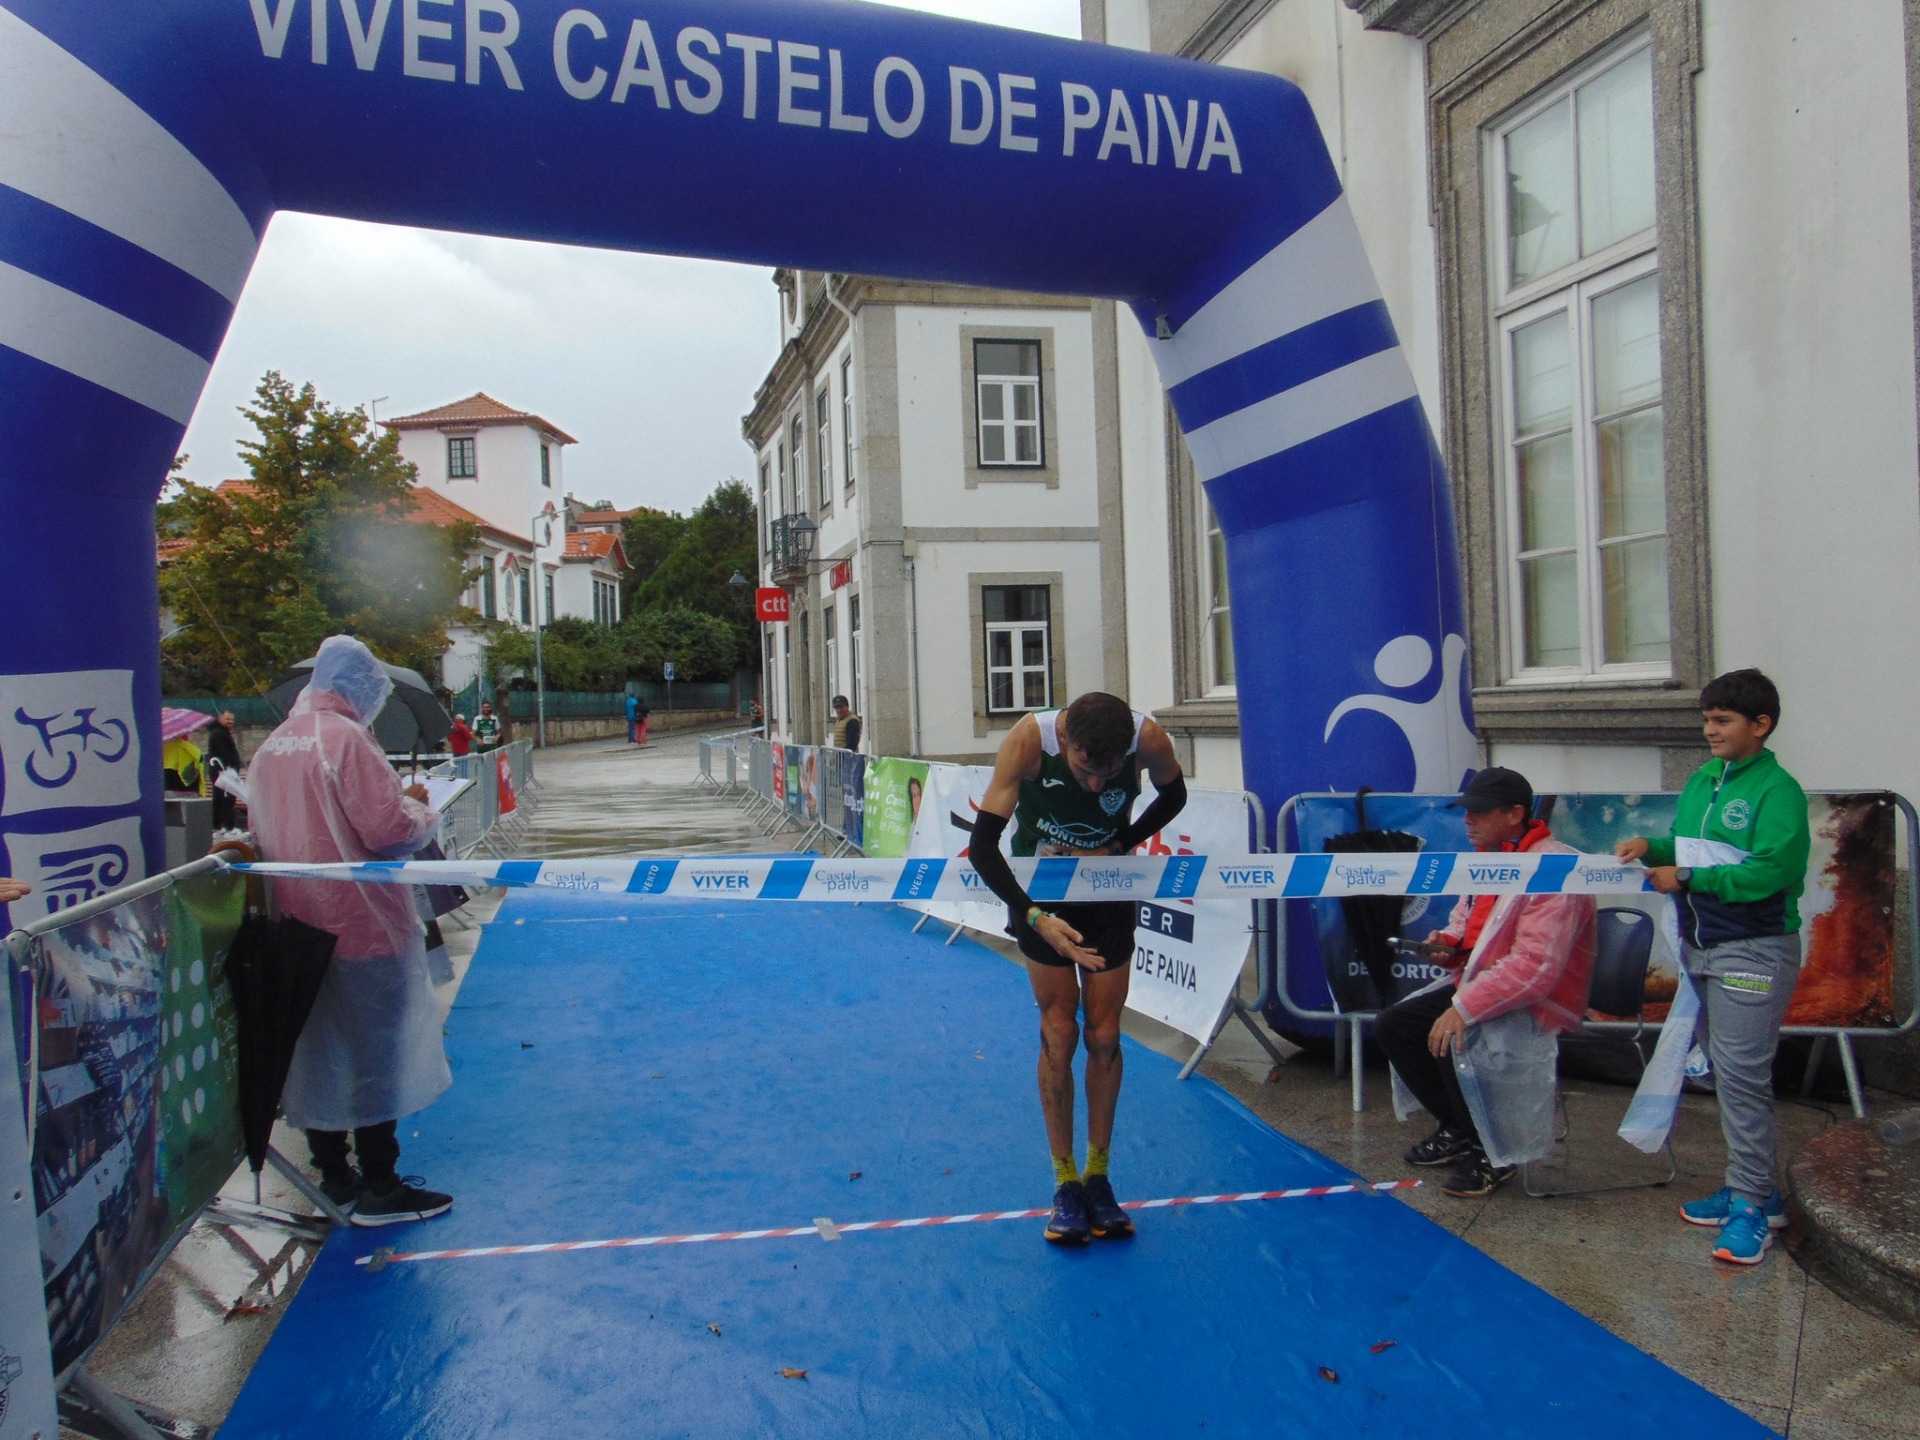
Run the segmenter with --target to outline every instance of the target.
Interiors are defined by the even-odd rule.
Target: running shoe
[[[1085,1246],[1090,1242],[1091,1228],[1087,1212],[1085,1191],[1082,1183],[1077,1180],[1060,1183],[1055,1193],[1052,1213],[1045,1231],[1045,1238],[1051,1243],[1064,1246]]]
[[[354,1226],[373,1227],[430,1219],[448,1212],[453,1204],[452,1196],[423,1188],[422,1176],[408,1176],[395,1179],[384,1190],[368,1185],[362,1192],[351,1218]]]
[[[1680,1208],[1681,1218],[1691,1225],[1719,1228],[1727,1224],[1731,1214],[1732,1191],[1726,1186],[1710,1195],[1684,1204]],[[1782,1192],[1776,1187],[1761,1207],[1770,1229],[1783,1229],[1788,1223]]]
[[[1135,1226],[1127,1211],[1118,1203],[1107,1174],[1089,1174],[1083,1182],[1083,1196],[1085,1209],[1093,1237],[1111,1240],[1132,1238]]]
[[[1714,1259],[1738,1265],[1757,1265],[1762,1261],[1772,1242],[1772,1233],[1766,1216],[1760,1206],[1744,1196],[1734,1194],[1730,1201],[1730,1216],[1720,1231],[1720,1238],[1711,1253]]]
[[[1455,1198],[1479,1198],[1489,1195],[1514,1176],[1517,1166],[1495,1166],[1477,1145],[1460,1163],[1441,1187],[1442,1193]]]
[[[1431,1167],[1449,1164],[1462,1159],[1476,1148],[1475,1138],[1470,1134],[1441,1125],[1426,1139],[1404,1151],[1403,1159],[1409,1165]]]

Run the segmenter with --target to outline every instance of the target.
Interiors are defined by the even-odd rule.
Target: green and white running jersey
[[[1133,711],[1134,733],[1123,768],[1097,793],[1084,789],[1075,778],[1061,750],[1059,727],[1060,710],[1035,713],[1043,751],[1037,776],[1021,781],[1015,812],[1016,829],[1012,848],[1014,856],[1034,856],[1044,844],[1094,850],[1109,844],[1130,821],[1134,802],[1140,792],[1138,748],[1144,715]]]

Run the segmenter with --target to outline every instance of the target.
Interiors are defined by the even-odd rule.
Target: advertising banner
[[[32,1436],[52,1437],[58,1433],[55,1400],[26,1126],[30,1112],[25,1094],[31,1078],[31,990],[28,973],[0,953],[0,976],[8,980],[0,1001],[0,1149],[0,1440],[26,1440]]]
[[[849,752],[844,758],[842,833],[853,846],[865,850],[865,781],[867,765],[866,757]]]
[[[788,778],[786,748],[782,743],[775,742],[770,745],[771,778],[772,782],[771,797],[784,807],[787,803],[788,787]]]
[[[906,855],[916,816],[921,809],[929,766],[925,762],[878,756],[867,763],[865,775],[865,804],[863,820],[864,852],[874,858],[898,858]]]
[[[837,834],[844,834],[844,792],[847,752],[836,749],[823,747],[820,753],[820,796],[819,817],[822,825]]]
[[[517,807],[517,798],[512,771],[511,757],[507,748],[503,747],[494,752],[495,769],[498,799],[498,813],[503,816],[514,812]]]
[[[1337,1009],[1349,1013],[1372,1011],[1412,993],[1446,973],[1441,965],[1397,954],[1392,961],[1393,994],[1380,997],[1351,938],[1342,900],[1287,901],[1288,992],[1302,1009]],[[1449,807],[1451,796],[1368,795],[1365,802],[1367,830],[1412,835],[1420,851],[1456,852],[1470,850],[1461,811]],[[1294,810],[1300,852],[1323,852],[1331,842],[1360,831],[1359,818],[1352,796],[1302,796]],[[1410,895],[1398,898],[1397,935],[1418,940],[1444,925],[1458,897],[1443,895]]]
[[[1866,1029],[1890,1028],[1897,1023],[1894,987],[1896,967],[1897,810],[1889,794],[1870,792],[1855,794],[1816,794],[1808,797],[1812,849],[1799,907],[1804,958],[1800,977],[1784,1022],[1787,1026],[1829,1026]],[[1585,794],[1556,797],[1550,819],[1557,837],[1583,851],[1602,854],[1623,838],[1671,833],[1678,801],[1675,795],[1634,796]],[[1656,941],[1646,989],[1648,1019],[1663,1019],[1678,987],[1678,965],[1664,936]],[[1608,899],[1605,905],[1625,904],[1654,913],[1655,896]]]
[[[1128,1007],[1204,1041],[1207,1037],[1238,980],[1251,942],[1251,910],[1245,902],[1155,898],[1139,900]],[[968,858],[974,818],[992,776],[992,768],[940,764],[930,767],[923,804],[912,833],[910,856]],[[1139,853],[1150,855],[1198,854],[1222,857],[1246,855],[1250,846],[1246,804],[1240,793],[1193,790],[1185,808],[1168,830],[1154,835]],[[945,922],[1004,938],[1007,921],[1006,905],[989,895],[980,902],[909,902]],[[1154,797],[1151,783],[1145,781],[1134,814],[1141,813]],[[1013,829],[1010,825],[1001,842],[1010,856]],[[976,876],[965,877],[985,892]]]
[[[118,1315],[177,1230],[216,1193],[240,1160],[241,1146],[236,1093],[236,1018],[222,963],[244,904],[244,881],[230,875],[200,877],[43,936],[35,942],[39,1103],[32,1166],[48,1327],[56,1371],[78,1361]]]

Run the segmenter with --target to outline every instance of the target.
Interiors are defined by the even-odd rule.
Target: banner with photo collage
[[[31,1132],[31,1176],[44,1278],[44,1315],[56,1371],[78,1361],[118,1316],[177,1233],[218,1191],[242,1158],[237,1092],[236,1016],[223,959],[241,919],[246,886],[242,876],[202,875],[41,936],[32,943],[31,963],[37,1105]]]

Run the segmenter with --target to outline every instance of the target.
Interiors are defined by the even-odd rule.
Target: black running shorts
[[[1041,906],[1080,932],[1085,946],[1099,954],[1106,963],[1096,973],[1108,973],[1132,963],[1137,906],[1130,902]],[[1026,923],[1023,916],[1011,916],[1007,932],[1014,937],[1023,956],[1036,964],[1057,968],[1083,968],[1060,954]]]

